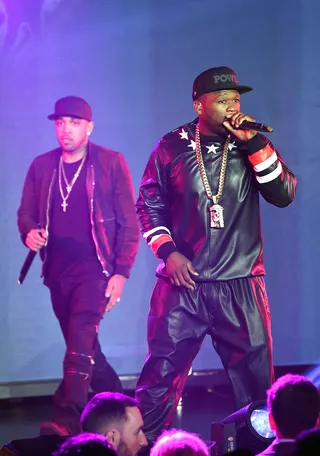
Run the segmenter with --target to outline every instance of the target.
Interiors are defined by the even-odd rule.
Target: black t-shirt
[[[90,272],[102,273],[102,268],[98,260],[92,234],[92,228],[90,218],[90,209],[88,196],[86,188],[86,178],[87,164],[85,163],[75,183],[67,200],[67,205],[65,213],[62,205],[63,201],[59,187],[59,172],[52,189],[52,197],[49,224],[48,252],[47,257],[48,262],[45,274],[45,282],[48,283],[59,279],[63,273],[77,266],[81,263],[85,262]],[[64,168],[67,179],[70,184],[81,162],[81,160],[74,163],[64,163]],[[61,182],[64,194],[66,196],[66,185],[61,175]],[[83,263],[80,268],[83,269]]]

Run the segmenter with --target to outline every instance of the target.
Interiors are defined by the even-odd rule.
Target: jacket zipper
[[[47,237],[46,238],[45,246],[44,259],[42,264],[42,268],[41,277],[43,277],[43,273],[45,265],[47,258],[47,247],[49,236],[49,228],[50,210],[50,206],[53,183],[55,178],[56,173],[56,169],[55,168],[53,174],[49,187],[48,196],[47,200],[46,217],[46,224],[45,229]]]
[[[90,206],[90,220],[92,229],[91,230],[97,256],[98,259],[102,267],[103,274],[107,277],[111,276],[110,275],[110,274],[105,268],[104,262],[100,253],[95,231],[93,214],[94,202],[94,197],[95,179],[94,168],[92,164],[90,165],[91,175],[90,174],[91,181],[91,185]]]

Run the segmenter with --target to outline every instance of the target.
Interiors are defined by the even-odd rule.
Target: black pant
[[[122,389],[120,381],[116,373],[108,363],[102,352],[98,339],[98,328],[106,306],[105,292],[107,283],[102,274],[91,274],[79,268],[75,268],[50,286],[51,298],[54,312],[59,321],[66,344],[66,352],[63,365],[63,379],[55,394],[54,401],[54,421],[68,428],[74,434],[81,432],[80,423],[80,415],[87,402],[90,384],[95,393],[105,391],[121,391]]]
[[[158,280],[153,292],[148,319],[148,338],[149,352],[138,381],[136,395],[141,407],[145,425],[144,429],[148,439],[154,441],[163,429],[170,426],[174,418],[177,404],[181,396],[190,367],[200,348],[206,334],[210,335],[215,349],[219,355],[229,377],[235,398],[235,405],[237,409],[255,400],[264,399],[266,390],[271,384],[273,380],[271,325],[270,312],[263,277],[256,277],[211,283],[198,283],[194,291],[176,287],[162,279]]]

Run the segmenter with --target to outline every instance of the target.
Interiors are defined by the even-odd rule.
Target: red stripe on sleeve
[[[254,166],[258,165],[262,163],[266,160],[271,157],[274,152],[274,151],[270,145],[267,145],[267,146],[257,152],[253,154],[248,157],[251,164]]]
[[[157,251],[158,251],[159,247],[165,243],[169,242],[173,242],[172,238],[170,235],[166,234],[162,234],[155,240],[150,242],[149,244],[151,248],[155,255],[156,255]]]

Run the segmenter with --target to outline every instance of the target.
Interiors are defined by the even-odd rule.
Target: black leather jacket
[[[164,136],[157,144],[145,169],[136,206],[142,233],[149,243],[161,235],[170,233],[173,242],[165,242],[155,254],[165,260],[171,252],[177,250],[191,260],[199,275],[193,280],[202,281],[227,280],[265,274],[259,210],[259,192],[268,203],[284,208],[294,200],[297,180],[268,140],[259,134],[247,142],[241,142],[232,137],[229,151],[225,183],[222,196],[219,202],[224,209],[225,228],[220,229],[210,228],[210,201],[205,194],[196,159],[194,137],[197,120],[182,126]],[[206,171],[213,194],[217,192],[222,152],[225,139],[201,136],[202,153]],[[260,167],[265,169],[260,172],[254,170],[253,166],[249,160],[254,154],[263,156],[265,149],[274,155]],[[157,276],[167,277],[165,262],[163,260],[157,269]],[[265,168],[271,160],[271,165]]]
[[[88,143],[88,161],[86,181],[93,239],[95,244],[97,255],[105,275],[121,274],[128,278],[138,249],[140,235],[134,207],[133,187],[129,170],[125,160],[121,154],[94,144]],[[21,202],[18,212],[18,225],[22,240],[25,244],[27,233],[32,229],[41,227],[46,228],[48,239],[50,235],[50,214],[51,190],[57,176],[58,165],[62,150],[58,148],[35,158],[30,167],[24,185]],[[46,257],[46,246],[39,252],[43,262],[43,275],[45,275]]]

